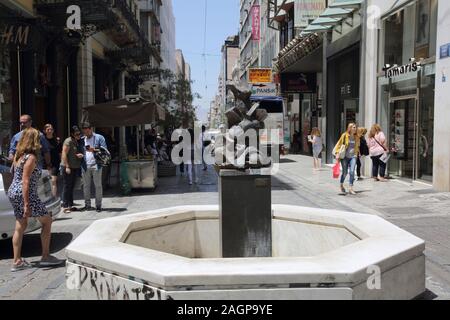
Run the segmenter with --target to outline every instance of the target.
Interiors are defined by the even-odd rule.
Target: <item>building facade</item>
[[[162,60],[161,68],[169,70],[175,73],[176,71],[176,58],[175,60],[176,44],[175,19],[173,9],[173,5],[172,0],[162,0],[162,4],[160,12],[161,30],[161,52]]]
[[[0,0],[0,128],[3,154],[7,148],[11,135],[19,129],[17,120],[20,114],[30,114],[33,118],[35,127],[42,130],[45,123],[52,123],[55,127],[58,137],[67,137],[71,126],[81,121],[83,107],[122,98],[127,94],[148,94],[150,89],[159,78],[158,71],[162,63],[161,52],[161,30],[159,19],[161,0],[115,0],[113,6],[111,1],[21,0]],[[81,26],[68,27],[68,17],[67,8],[72,5],[80,6]],[[110,128],[96,128],[101,131],[118,139],[118,131]]]
[[[387,137],[392,156],[388,164],[388,175],[409,181],[431,184],[438,191],[450,191],[450,149],[448,144],[449,94],[448,68],[450,63],[450,39],[448,33],[449,20],[445,18],[450,10],[449,2],[440,0],[408,0],[400,1],[378,0],[360,0],[350,1],[336,0],[326,2],[326,8],[299,30],[295,29],[296,1],[278,1],[279,8],[272,9],[272,22],[276,22],[280,28],[280,52],[278,56],[277,67],[280,74],[282,91],[286,92],[286,86],[300,84],[298,77],[302,75],[303,83],[309,83],[307,73],[316,73],[316,91],[311,98],[313,107],[311,126],[318,125],[326,139],[326,163],[334,163],[332,151],[337,140],[351,122],[369,129],[376,123],[380,124]],[[299,122],[307,127],[303,120],[307,115],[308,103],[304,103],[305,95],[301,93],[297,104],[296,99],[288,96],[289,116],[299,114]],[[367,157],[365,174],[370,177],[371,161]],[[290,14],[294,14],[294,23],[290,22]],[[293,79],[283,73],[292,74]],[[315,111],[317,111],[317,122],[315,122]]]

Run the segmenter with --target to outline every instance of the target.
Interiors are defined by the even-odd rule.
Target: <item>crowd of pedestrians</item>
[[[38,183],[43,170],[48,170],[51,177],[52,193],[54,197],[58,197],[58,176],[62,176],[63,184],[61,195],[63,209],[66,214],[78,210],[74,205],[74,189],[77,179],[82,179],[85,207],[81,210],[88,211],[94,210],[91,204],[91,184],[93,180],[95,188],[95,211],[101,212],[103,195],[102,176],[103,166],[110,161],[110,157],[105,138],[101,135],[94,132],[92,126],[88,123],[83,123],[80,130],[78,126],[73,126],[70,131],[70,136],[62,142],[55,134],[53,125],[47,123],[41,132],[32,127],[32,118],[28,115],[21,115],[20,120],[20,132],[13,136],[10,144],[9,159],[12,163],[11,170],[13,174],[13,180],[8,192],[8,197],[13,208],[16,219],[15,231],[13,237],[14,262],[11,271],[18,271],[32,267],[21,255],[23,235],[28,225],[28,219],[32,217],[38,219],[42,226],[41,234],[42,252],[41,266],[49,267],[63,263],[49,253],[50,248],[52,217],[38,195]]]

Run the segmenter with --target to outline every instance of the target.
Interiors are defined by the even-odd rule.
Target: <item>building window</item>
[[[395,65],[393,64],[402,65],[407,64],[411,58],[419,59],[433,57],[436,53],[437,4],[437,0],[419,0],[414,3],[400,10],[388,17],[383,22],[382,49],[384,53],[380,57],[380,69],[386,64]]]

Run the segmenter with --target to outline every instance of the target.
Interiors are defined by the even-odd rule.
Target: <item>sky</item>
[[[238,33],[239,25],[239,0],[173,0],[174,13],[176,21],[176,48],[182,50],[186,61],[191,65],[191,77],[194,82],[193,87],[193,91],[199,94],[202,98],[194,101],[194,105],[199,107],[197,113],[199,120],[203,122],[207,122],[207,114],[209,111],[210,103],[214,98],[217,92],[218,82],[221,60],[221,48],[224,42],[227,37]],[[205,35],[205,1],[206,3],[206,39]],[[206,56],[201,55],[205,52]]]

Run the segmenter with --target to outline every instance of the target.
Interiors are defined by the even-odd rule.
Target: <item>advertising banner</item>
[[[255,5],[251,7],[252,23],[252,40],[260,40],[260,7],[259,5]]]
[[[249,83],[253,84],[266,83],[272,83],[272,69],[270,68],[250,68],[249,71]]]
[[[281,75],[281,89],[283,93],[315,93],[317,90],[317,77],[315,73],[285,73]]]
[[[295,0],[294,8],[295,12],[294,17],[295,15],[295,27],[305,28],[314,20],[319,17],[319,16],[326,8],[326,0]]]

